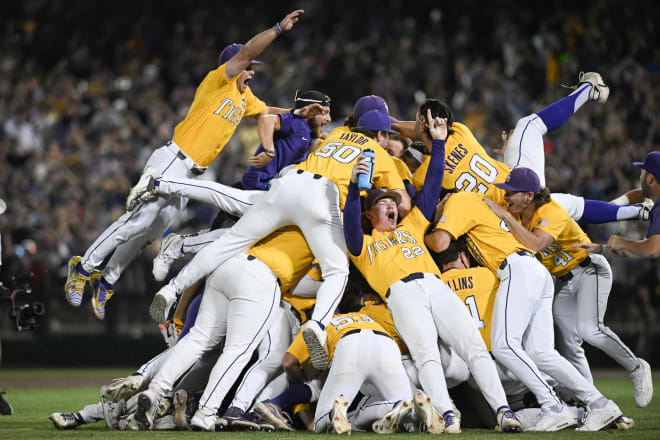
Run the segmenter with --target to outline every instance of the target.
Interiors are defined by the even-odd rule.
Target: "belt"
[[[252,255],[247,255],[247,261],[252,261],[257,259],[258,258]],[[279,277],[276,277],[277,284],[278,284],[281,288],[282,284],[280,280]],[[272,269],[271,270],[272,272]]]
[[[399,280],[400,281],[406,283],[407,283],[414,280],[421,279],[425,277],[425,273],[417,272],[409,275]],[[385,298],[389,298],[390,294],[390,289],[388,289]],[[440,277],[435,274],[433,274],[436,278],[440,279]]]
[[[189,167],[191,174],[198,176],[204,174],[207,168],[201,167],[198,165],[184,153],[181,150],[174,142],[170,140],[165,145],[169,147],[174,146],[176,150],[169,149],[175,154],[178,159],[183,161]]]
[[[367,330],[372,332],[377,335],[383,336],[388,338],[391,339],[390,335],[385,332],[380,331],[376,330],[360,329],[354,329],[347,332],[343,335],[342,334],[341,338],[345,337],[349,335],[355,334],[364,331],[362,330]]]
[[[571,280],[574,276],[571,269],[567,274],[556,278],[563,282],[567,282]],[[579,264],[580,267],[587,267],[592,261],[589,255],[586,258],[582,260]]]
[[[531,252],[523,250],[515,252],[517,255],[524,256],[529,256],[535,258],[533,254]],[[506,259],[504,259],[501,264],[500,263],[499,269],[502,270],[507,267],[508,264]]]
[[[316,180],[321,179],[319,178],[323,177],[323,176],[319,174],[313,174],[313,178]],[[302,174],[306,172],[303,170],[298,169],[297,172],[297,174]],[[310,172],[309,174],[311,174]]]

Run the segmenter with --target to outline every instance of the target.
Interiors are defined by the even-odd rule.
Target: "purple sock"
[[[589,84],[582,84],[575,92],[546,107],[542,110],[536,113],[542,120],[546,126],[549,132],[560,127],[588,100],[588,94],[592,86]]]
[[[292,384],[285,391],[276,397],[270,400],[270,402],[275,404],[282,408],[288,407],[300,403],[305,403],[309,402],[312,396],[311,390],[307,384]]]

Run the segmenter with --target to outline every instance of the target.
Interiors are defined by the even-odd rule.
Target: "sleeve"
[[[360,194],[356,184],[351,182],[349,186],[348,192],[343,211],[344,219],[344,234],[347,247],[350,253],[355,256],[360,256],[363,244],[363,233],[361,225],[361,217]]]
[[[468,232],[474,226],[475,222],[471,211],[467,205],[463,202],[462,193],[458,193],[451,196],[445,206],[443,214],[437,224],[435,229],[441,229],[450,233],[453,237],[455,239]]]
[[[302,335],[302,331],[298,333],[298,334],[286,351],[296,358],[301,365],[310,360],[310,356],[305,342]]]
[[[532,231],[538,229],[547,233],[555,240],[559,237],[560,233],[565,229],[569,217],[567,212],[562,212],[563,209],[549,203],[540,207],[537,212],[538,218],[532,230]]]
[[[377,144],[375,149],[374,147],[375,159],[373,177],[373,183],[375,188],[386,188],[390,190],[398,189],[405,190],[405,186],[392,157],[387,153]]]
[[[280,120],[280,129],[276,132],[282,137],[291,135],[294,132],[293,119],[297,117],[290,113],[283,113],[277,115]]]
[[[245,94],[246,104],[246,110],[244,116],[257,116],[263,114],[266,107],[265,103],[254,95],[249,87],[248,87]]]
[[[202,85],[209,84],[213,84],[215,88],[219,88],[233,81],[237,81],[238,75],[231,79],[227,79],[226,74],[226,63],[216,69],[209,72],[204,80],[203,79]]]
[[[654,235],[660,234],[660,209],[657,209],[654,205],[654,208],[651,213],[648,230],[647,237]]]
[[[433,144],[430,161],[424,185],[417,200],[417,206],[427,219],[432,222],[436,204],[440,196],[444,172],[445,144],[445,140],[433,140]]]
[[[408,180],[404,180],[405,189],[413,202],[415,200],[416,192],[416,190],[412,183],[411,184]]]

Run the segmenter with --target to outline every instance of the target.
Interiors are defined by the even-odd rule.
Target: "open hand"
[[[249,166],[253,166],[259,168],[261,168],[267,165],[273,159],[264,152],[262,152],[257,155],[251,157],[247,159],[247,163]]]
[[[292,12],[287,15],[279,22],[280,26],[283,31],[287,31],[291,30],[295,23],[299,21],[299,16],[303,14],[304,10],[300,9]]]

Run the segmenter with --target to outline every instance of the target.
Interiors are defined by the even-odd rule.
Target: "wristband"
[[[268,157],[273,158],[275,157],[276,153],[274,150],[268,150],[264,149],[264,152]]]
[[[606,244],[601,244],[600,247],[601,245],[600,251],[598,253],[602,255],[605,253],[607,246]]]
[[[278,35],[282,34],[284,32],[282,28],[281,27],[279,22],[277,22],[275,26],[275,29]]]

